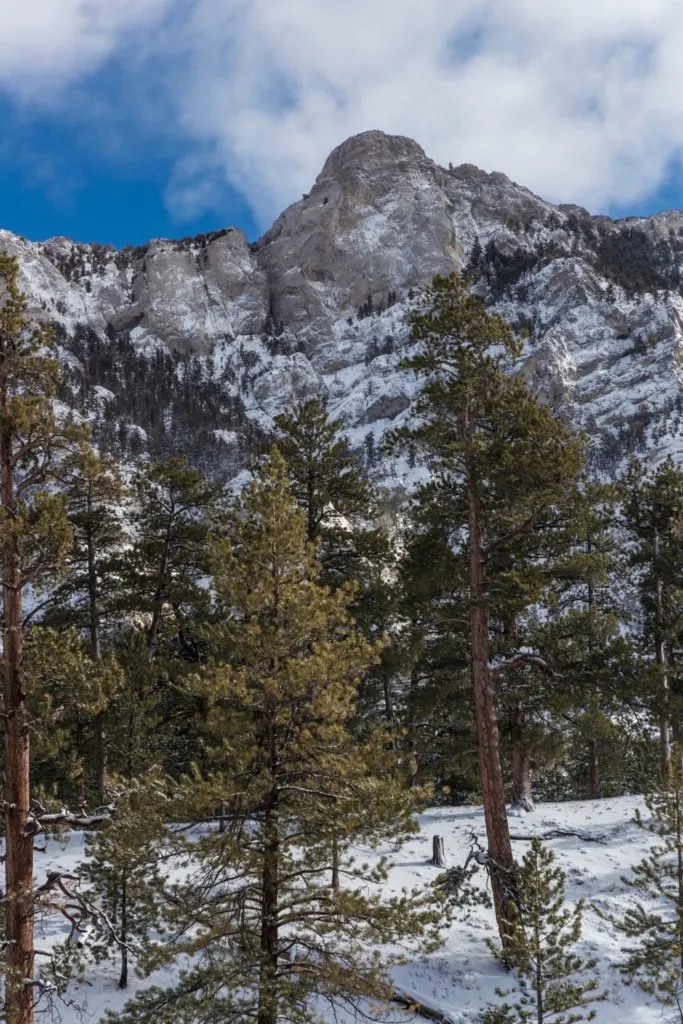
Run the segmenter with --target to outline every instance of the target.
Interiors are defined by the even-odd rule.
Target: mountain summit
[[[416,291],[436,274],[467,269],[491,304],[528,336],[521,366],[527,377],[564,417],[593,435],[595,462],[607,470],[633,450],[683,454],[682,402],[679,381],[683,334],[683,219],[679,211],[622,221],[592,216],[580,207],[551,205],[498,172],[489,174],[469,164],[441,168],[411,139],[370,131],[346,140],[330,154],[309,193],[284,211],[260,241],[250,245],[241,232],[231,228],[181,240],[156,239],[143,246],[118,250],[59,238],[36,244],[0,231],[0,247],[20,255],[23,284],[36,316],[54,323],[69,372],[69,394],[63,397],[86,410],[102,443],[122,453],[141,449],[189,451],[194,457],[238,467],[250,434],[295,398],[315,392],[326,394],[332,411],[344,417],[357,444],[405,417],[413,397],[411,382],[397,368],[407,336],[405,314]]]

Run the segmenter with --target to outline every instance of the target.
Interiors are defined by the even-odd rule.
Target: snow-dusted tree
[[[519,376],[509,375],[510,364],[521,355],[521,344],[503,318],[488,312],[481,298],[470,293],[465,282],[455,276],[437,276],[412,317],[412,336],[418,347],[402,365],[420,376],[424,384],[416,404],[416,422],[395,432],[392,440],[400,449],[417,452],[433,474],[429,484],[418,489],[417,501],[435,505],[446,524],[467,585],[470,648],[482,801],[484,806],[494,904],[501,938],[516,901],[512,877],[514,862],[506,812],[506,795],[501,767],[496,678],[492,670],[491,619],[498,613],[501,595],[508,603],[513,575],[526,593],[526,604],[533,603],[530,585],[539,529],[579,476],[584,462],[583,444],[540,403]]]
[[[115,814],[86,839],[87,858],[80,872],[86,883],[95,911],[84,920],[85,928],[72,936],[72,941],[78,943],[81,960],[86,963],[90,958],[96,962],[117,957],[120,963],[119,988],[124,989],[128,986],[130,964],[144,948],[159,917],[159,902],[163,886],[160,852],[163,846],[164,824],[162,814],[164,803],[157,798],[163,787],[152,776],[117,801]]]
[[[635,818],[637,825],[657,838],[646,857],[632,869],[634,877],[624,879],[643,899],[630,905],[622,916],[608,916],[632,943],[625,949],[626,957],[620,968],[626,977],[666,1006],[675,1008],[683,1021],[683,777],[680,748],[675,748],[669,778],[646,796],[647,818],[637,811]]]
[[[596,1013],[589,1005],[605,997],[598,992],[598,981],[589,975],[595,966],[595,961],[584,961],[573,951],[581,936],[583,905],[581,901],[572,909],[565,906],[565,874],[556,863],[554,854],[544,846],[538,837],[533,838],[530,849],[518,867],[519,912],[509,924],[509,941],[503,950],[491,944],[494,953],[516,972],[520,987],[498,992],[502,997],[515,996],[515,1000],[491,1011],[487,1024],[506,1022],[515,1024],[576,1024],[593,1019]]]
[[[23,668],[24,615],[23,596],[26,586],[38,583],[60,563],[71,541],[71,533],[61,497],[55,493],[55,474],[65,453],[82,440],[83,432],[57,420],[53,402],[60,376],[59,365],[49,354],[50,334],[44,327],[32,325],[27,310],[27,302],[18,285],[19,266],[17,258],[0,252],[0,551],[2,568],[3,662],[4,693],[2,710],[5,774],[2,810],[5,825],[4,892],[5,935],[0,969],[6,978],[5,1019],[13,1024],[32,1024],[34,1000],[34,952],[33,833],[31,825],[30,750],[30,728]]]
[[[631,463],[622,483],[625,491],[623,506],[624,523],[633,541],[629,559],[637,572],[644,623],[643,640],[657,667],[659,690],[657,706],[660,722],[660,758],[662,777],[666,776],[671,763],[671,740],[680,710],[673,706],[671,687],[673,670],[672,653],[680,627],[683,580],[683,473],[670,457],[654,470],[635,461]]]
[[[111,460],[101,458],[90,449],[77,453],[66,465],[64,491],[67,503],[67,513],[74,535],[64,577],[49,598],[43,621],[52,626],[74,626],[84,632],[90,657],[94,663],[101,665],[103,677],[107,674],[107,666],[103,662],[102,629],[114,606],[120,604],[121,568],[118,559],[126,541],[122,511],[127,495],[117,467]],[[89,788],[99,801],[105,802],[107,761],[106,700],[100,711],[83,727],[84,740],[81,746],[89,746],[89,764],[84,764],[83,789]]]
[[[330,418],[324,404],[318,399],[310,399],[295,406],[293,410],[276,417],[276,442],[286,463],[288,478],[297,503],[305,512],[307,537],[311,540],[319,539],[324,543],[323,556],[331,554],[325,548],[334,546],[335,531],[341,516],[351,524],[368,516],[372,502],[371,491],[363,475],[361,462],[353,453],[343,430],[343,421]]]
[[[121,669],[114,655],[106,654],[97,662],[92,661],[91,653],[80,632],[73,628],[57,630],[42,626],[34,627],[28,632],[24,660],[25,687],[32,725],[31,732],[32,744],[31,755],[32,795],[55,810],[65,806],[83,808],[88,804],[86,782],[89,753],[86,738],[92,738],[92,724],[102,712],[121,683]],[[95,802],[103,803],[98,792],[94,791]]]
[[[148,613],[147,646],[151,655],[157,654],[164,616],[169,616],[182,645],[192,645],[186,634],[198,606],[203,606],[207,593],[200,583],[206,575],[207,534],[210,516],[222,491],[222,486],[211,482],[182,458],[167,458],[143,468],[135,477],[133,491],[137,507],[133,520],[136,537],[134,545],[125,560],[125,578],[130,592],[126,598],[129,607]]]
[[[387,898],[381,891],[387,868],[381,858],[374,869],[354,859],[351,849],[401,837],[412,830],[411,805],[383,733],[360,746],[349,732],[360,676],[375,657],[372,648],[352,624],[347,611],[352,594],[346,586],[332,592],[319,584],[320,567],[314,546],[307,542],[305,517],[290,494],[284,461],[274,453],[244,494],[228,539],[216,541],[213,550],[215,586],[223,617],[212,632],[214,656],[192,685],[209,703],[210,748],[205,771],[181,780],[168,807],[174,821],[203,820],[222,805],[225,827],[190,837],[169,831],[168,843],[190,868],[185,880],[169,889],[164,922],[177,941],[151,949],[147,964],[151,970],[188,953],[194,958],[174,989],[151,988],[131,1002],[121,1018],[129,1024],[213,1024],[253,1020],[263,1024],[318,1020],[316,1001],[351,1002],[387,994],[378,947],[401,936],[419,941],[434,926],[434,909],[423,897],[405,892]],[[335,840],[341,884],[338,890],[329,884]]]

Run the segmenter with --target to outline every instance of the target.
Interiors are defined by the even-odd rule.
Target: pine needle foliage
[[[565,905],[565,874],[555,862],[555,855],[536,836],[518,868],[519,912],[514,921],[509,922],[509,941],[504,951],[491,943],[493,953],[516,971],[520,986],[505,992],[498,990],[501,996],[516,996],[516,1002],[491,1010],[490,1023],[504,1021],[510,1024],[576,1024],[594,1019],[596,1011],[589,1005],[606,997],[598,992],[598,980],[587,976],[596,966],[595,961],[582,959],[573,951],[581,936],[584,903],[580,900],[572,910]]]
[[[161,854],[165,828],[161,812],[165,803],[154,798],[155,778],[151,775],[143,785],[134,787],[117,802],[116,813],[99,829],[86,837],[87,858],[81,871],[97,910],[90,919],[86,932],[79,935],[80,957],[83,967],[90,961],[97,963],[117,957],[120,964],[118,987],[124,990],[128,986],[130,961],[135,961],[145,948],[158,920],[158,904],[163,888]]]
[[[512,916],[515,897],[509,883],[514,863],[506,813],[506,798],[500,758],[500,738],[496,700],[496,678],[492,670],[492,624],[502,605],[508,607],[513,593],[518,610],[535,604],[542,594],[545,577],[534,570],[538,559],[538,536],[555,517],[568,489],[576,485],[584,464],[584,445],[540,403],[521,377],[510,372],[522,354],[522,345],[507,322],[486,310],[483,300],[470,292],[466,282],[453,275],[435,277],[411,317],[412,339],[416,346],[401,366],[419,376],[422,386],[415,408],[417,421],[390,433],[388,441],[393,448],[420,459],[431,471],[430,481],[417,489],[415,501],[420,516],[424,509],[447,526],[450,544],[460,558],[469,606],[469,638],[482,801],[484,805],[493,896],[499,933],[504,940],[504,921]]]
[[[621,917],[604,915],[630,940],[621,969],[627,980],[635,983],[665,1006],[674,1008],[683,1021],[681,998],[683,991],[683,770],[681,766],[681,751],[677,748],[668,779],[645,796],[647,816],[636,811],[635,824],[657,838],[646,857],[632,869],[634,877],[623,879],[641,898],[633,903]]]
[[[173,819],[201,821],[221,810],[222,826],[193,834],[171,829],[169,847],[189,871],[184,882],[169,886],[164,908],[165,927],[180,937],[174,942],[150,947],[146,968],[152,970],[186,954],[192,961],[174,990],[151,989],[133,1000],[120,1019],[128,1024],[208,1024],[306,1022],[321,1019],[322,1004],[352,1004],[389,995],[379,947],[400,937],[419,945],[435,940],[436,911],[432,899],[406,891],[387,897],[381,892],[388,866],[384,859],[373,869],[355,858],[352,850],[400,840],[414,830],[411,805],[383,731],[360,745],[349,732],[360,678],[377,654],[353,625],[347,610],[353,595],[349,586],[330,591],[319,584],[320,568],[315,545],[308,543],[305,518],[289,488],[284,460],[274,451],[244,494],[228,537],[213,540],[214,585],[223,615],[211,638],[214,657],[190,684],[207,701],[207,767],[182,780],[170,802]],[[329,884],[334,855],[342,884],[337,889]]]
[[[343,421],[330,418],[323,403],[315,398],[300,403],[291,411],[276,417],[275,423],[277,430],[276,443],[286,464],[288,478],[298,505],[305,510],[307,535],[311,539],[321,537],[333,530],[341,516],[352,520],[368,516],[372,500],[371,491],[363,476],[359,460],[354,456],[343,430]]]
[[[50,355],[53,339],[48,328],[31,323],[26,296],[20,291],[18,258],[0,251],[0,549],[2,569],[2,603],[4,779],[2,811],[5,835],[3,860],[5,884],[1,905],[5,916],[5,934],[0,963],[0,974],[5,976],[5,1018],[17,1024],[33,1024],[34,990],[27,980],[34,977],[33,837],[28,825],[31,812],[31,758],[27,699],[23,684],[24,592],[26,587],[40,588],[59,568],[73,538],[63,497],[54,490],[66,455],[85,443],[86,431],[56,417],[54,401],[60,380],[59,362]]]

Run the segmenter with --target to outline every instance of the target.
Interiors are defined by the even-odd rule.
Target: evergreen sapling
[[[519,911],[514,920],[508,922],[509,940],[504,950],[490,943],[494,954],[517,973],[519,986],[508,991],[497,990],[502,997],[515,996],[516,1001],[491,1010],[483,1018],[484,1024],[574,1024],[595,1019],[595,1010],[590,1006],[593,1002],[604,999],[606,995],[598,993],[598,981],[589,975],[596,965],[594,960],[585,961],[573,951],[581,936],[584,903],[580,900],[572,910],[565,905],[565,874],[555,862],[555,855],[544,846],[538,837],[534,837],[530,848],[518,868]]]

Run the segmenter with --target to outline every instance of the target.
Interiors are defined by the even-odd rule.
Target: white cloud
[[[637,201],[656,189],[683,148],[683,4],[678,0],[442,0],[93,0],[26,0],[0,9],[0,80],[19,74],[31,84],[43,75],[68,78],[91,70],[124,42],[128,53],[137,52],[136,72],[147,85],[151,69],[188,143],[188,153],[168,191],[183,213],[215,201],[221,175],[245,194],[263,223],[310,186],[328,152],[347,136],[371,128],[411,135],[440,163],[468,161],[505,172],[550,199],[580,202],[592,208]],[[175,19],[160,28],[172,7]]]
[[[8,86],[25,100],[50,102],[50,90],[82,77],[105,61],[131,33],[159,20],[170,6],[172,0],[4,0],[0,4],[0,85]]]

